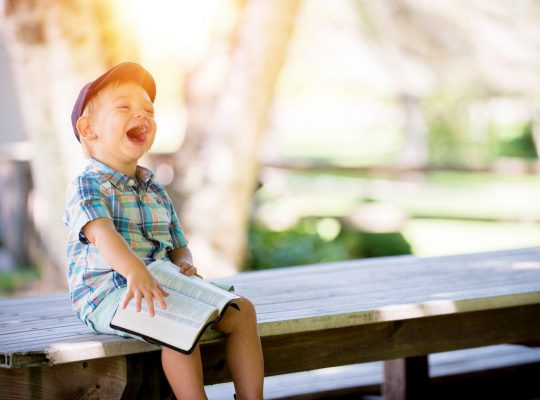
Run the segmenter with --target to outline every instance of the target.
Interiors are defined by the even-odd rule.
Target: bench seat
[[[418,376],[427,376],[427,362],[421,360],[432,353],[504,343],[538,340],[540,335],[540,248],[433,258],[419,258],[408,256],[361,260],[243,273],[226,280],[235,284],[238,292],[250,298],[257,307],[259,328],[265,354],[265,369],[268,376],[364,362],[385,360],[385,383],[398,382],[398,393],[406,393],[408,387],[423,386],[406,377],[407,370],[423,371]],[[44,392],[47,382],[69,373],[81,375],[79,388],[69,389],[81,392],[92,390],[103,391],[115,382],[109,397],[141,389],[141,366],[151,364],[142,356],[155,357],[156,347],[139,341],[92,333],[72,315],[67,294],[0,300],[0,390],[7,391],[17,381],[20,387],[24,381],[35,393]],[[206,383],[225,382],[229,377],[224,361],[223,337],[211,333],[202,339]],[[96,371],[111,381],[90,385]],[[410,365],[392,361],[411,360],[421,357]],[[387,398],[400,398],[391,394],[393,389],[386,387]],[[145,371],[145,379],[156,374]]]

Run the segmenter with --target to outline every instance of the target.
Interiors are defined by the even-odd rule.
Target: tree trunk
[[[224,84],[207,118],[207,123],[202,132],[188,132],[187,141],[192,139],[188,136],[195,134],[197,142],[189,149],[197,153],[197,158],[190,157],[190,175],[182,184],[188,194],[179,206],[182,221],[198,266],[206,276],[221,276],[237,272],[245,255],[246,233],[249,217],[250,202],[257,183],[258,161],[258,149],[267,119],[274,86],[285,57],[299,2],[288,0],[269,1],[259,0],[249,0],[246,4],[242,15]]]
[[[91,2],[81,0],[66,2],[58,2],[23,0],[5,0],[1,26],[16,79],[24,128],[33,146],[31,165],[34,186],[31,213],[39,238],[39,247],[30,249],[33,261],[41,270],[43,291],[66,287],[67,282],[66,275],[67,261],[65,255],[67,232],[62,221],[66,189],[71,178],[78,173],[86,162],[71,129],[70,114],[79,89],[93,77],[98,76],[111,61],[111,51],[104,50],[104,41],[111,35],[109,30],[102,29],[103,16],[111,11],[105,1]]]
[[[405,94],[400,97],[404,115],[403,134],[404,134],[402,146],[396,164],[397,168],[406,169],[420,169],[426,167],[429,163],[428,130],[424,114],[418,99],[410,95]]]
[[[403,169],[423,168],[429,163],[429,149],[427,141],[427,125],[420,101],[421,96],[425,93],[429,86],[429,79],[424,79],[423,74],[428,74],[429,70],[422,64],[420,59],[411,55],[401,44],[403,35],[398,26],[394,15],[400,6],[391,2],[371,1],[366,1],[359,5],[361,14],[368,19],[367,25],[371,28],[371,36],[379,47],[381,58],[384,60],[394,82],[397,95],[397,100],[403,111],[403,139],[400,153],[397,155],[396,166]]]

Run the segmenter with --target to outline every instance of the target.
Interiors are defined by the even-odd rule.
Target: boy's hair
[[[112,68],[93,81],[88,83],[81,89],[72,111],[71,118],[72,125],[76,139],[81,142],[77,128],[77,121],[83,114],[89,102],[99,91],[113,82],[134,82],[140,84],[148,94],[153,103],[156,95],[156,88],[154,79],[150,73],[137,63],[127,62],[118,65]]]
[[[121,80],[117,79],[106,83],[106,84],[101,86],[98,91],[95,92],[90,98],[86,100],[84,107],[82,111],[81,116],[91,116],[95,110],[97,102],[98,97],[101,91],[107,87],[115,88],[119,86],[124,83],[130,83],[130,82],[138,84],[138,82],[134,80]]]

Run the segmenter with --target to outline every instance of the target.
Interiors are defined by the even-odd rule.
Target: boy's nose
[[[148,117],[147,112],[143,109],[136,109],[135,112],[134,116],[137,118],[146,118]]]

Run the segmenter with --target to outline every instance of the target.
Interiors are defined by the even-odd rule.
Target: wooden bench
[[[429,394],[428,354],[505,343],[527,342],[540,340],[540,248],[519,250],[435,258],[417,258],[410,256],[350,261],[239,274],[228,280],[235,284],[237,291],[252,299],[258,310],[260,332],[265,355],[265,368],[267,376],[373,361],[385,360],[383,393],[388,399],[423,398]],[[90,333],[72,314],[66,293],[46,296],[0,300],[0,395],[1,399],[22,398],[159,398],[167,389],[160,378],[159,355],[154,346],[134,340]],[[206,383],[222,382],[230,379],[224,361],[224,340],[216,335],[208,335],[202,340]]]
[[[540,348],[532,348],[518,345],[504,344],[430,354],[429,359],[431,390],[431,398],[439,400],[471,398],[486,399],[531,399],[540,397],[540,387],[537,382],[540,375]],[[379,361],[267,377],[265,383],[265,400],[295,400],[353,398],[375,398],[381,394],[381,387],[383,380],[383,362]],[[205,387],[208,397],[213,400],[232,400],[234,392],[233,383],[223,383]]]

